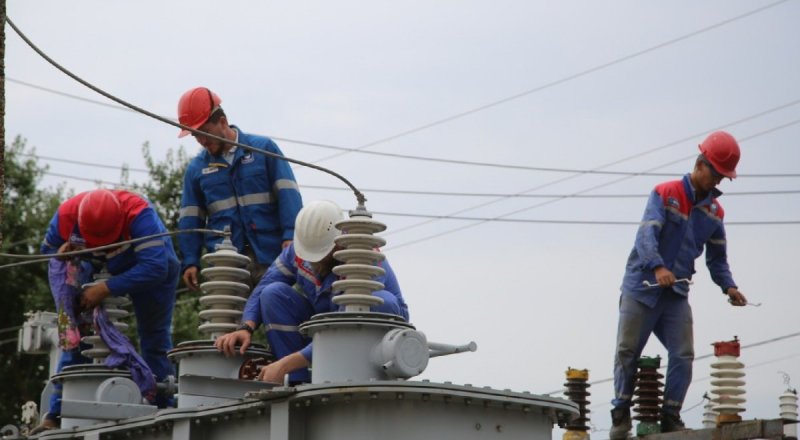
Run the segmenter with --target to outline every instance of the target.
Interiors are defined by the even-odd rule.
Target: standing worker
[[[178,136],[183,137],[191,133],[204,150],[191,161],[185,173],[179,223],[179,229],[206,228],[222,230],[229,225],[232,235],[231,240],[238,250],[251,258],[250,272],[253,285],[257,284],[267,267],[292,240],[295,218],[302,205],[301,196],[292,171],[287,161],[246,150],[210,137],[183,129]],[[200,131],[275,154],[283,155],[277,145],[267,137],[245,133],[236,126],[229,124],[218,95],[204,87],[196,87],[183,94],[178,105],[179,123]],[[203,237],[200,233],[181,234],[178,239],[183,258],[182,272],[184,281],[189,288],[198,290],[198,273]],[[211,253],[223,237],[210,235],[205,238],[206,249]]]
[[[629,257],[621,290],[619,319],[614,369],[615,397],[612,401],[610,440],[626,439],[631,427],[630,409],[638,360],[650,334],[654,333],[668,351],[668,365],[661,418],[661,432],[672,432],[686,429],[680,417],[680,411],[691,380],[694,356],[692,311],[688,302],[689,281],[694,273],[694,262],[705,250],[707,266],[713,279],[733,306],[745,306],[747,301],[732,278],[727,259],[726,235],[723,223],[724,211],[717,199],[722,193],[716,188],[723,178],[735,179],[741,151],[735,138],[722,130],[709,135],[699,146],[701,153],[696,159],[693,171],[682,179],[658,184],[650,196]],[[649,288],[644,282],[658,285]]]
[[[333,241],[341,232],[333,226],[342,219],[341,209],[335,203],[328,201],[314,201],[303,208],[298,215],[293,244],[285,248],[269,269],[248,300],[243,315],[243,322],[238,330],[216,338],[215,346],[229,356],[236,355],[236,347],[240,346],[239,352],[243,355],[250,344],[252,334],[260,324],[264,324],[270,346],[278,360],[263,368],[259,374],[259,379],[266,382],[283,383],[284,375],[289,374],[290,383],[310,382],[309,366],[312,359],[312,348],[309,339],[299,333],[298,326],[316,314],[336,311],[340,308],[332,302],[332,297],[341,292],[333,292],[332,284],[340,278],[331,271],[339,262],[332,256],[338,249]],[[384,289],[371,294],[383,298],[383,304],[372,307],[372,311],[398,315],[408,320],[408,309],[405,303],[397,280],[388,262],[384,260],[378,265],[385,270],[385,274],[374,279],[384,284]]]
[[[165,354],[172,349],[171,326],[180,266],[170,238],[163,236],[144,240],[105,251],[93,252],[90,257],[104,262],[111,278],[88,287],[82,293],[80,301],[82,307],[90,309],[99,304],[107,297],[129,295],[134,308],[142,357],[159,382],[174,374],[174,369]],[[42,254],[62,253],[85,248],[92,248],[167,232],[155,210],[145,198],[128,191],[99,189],[78,194],[62,203],[52,219],[41,247]],[[61,402],[55,394],[50,403],[50,412],[42,424],[42,429],[57,428]],[[92,362],[80,355],[80,349],[62,352],[58,367],[59,372],[65,366]],[[155,403],[162,408],[168,404],[167,397],[157,395]]]

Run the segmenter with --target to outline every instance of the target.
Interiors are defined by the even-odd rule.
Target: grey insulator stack
[[[796,389],[788,389],[779,397],[780,405],[780,417],[786,421],[791,422],[784,425],[784,438],[797,440],[798,403],[798,398]]]
[[[238,326],[251,288],[247,283],[250,278],[250,272],[245,268],[250,262],[250,258],[237,252],[230,239],[226,237],[216,248],[215,252],[206,254],[202,258],[210,266],[202,270],[201,275],[207,280],[199,285],[204,295],[199,299],[200,304],[206,308],[199,312],[199,316],[204,322],[197,329],[212,339],[235,330]]]
[[[371,306],[383,304],[382,298],[371,295],[372,292],[382,290],[385,285],[372,279],[382,275],[386,272],[376,265],[385,259],[384,255],[375,249],[384,246],[387,242],[382,238],[373,234],[386,230],[386,225],[373,219],[356,210],[349,219],[338,222],[335,226],[339,229],[348,232],[341,235],[335,239],[336,244],[344,249],[334,253],[334,258],[345,263],[335,267],[332,272],[344,278],[333,283],[334,290],[343,290],[342,294],[333,298],[334,303],[345,307],[345,312],[369,312]]]
[[[121,320],[129,317],[130,313],[124,307],[130,306],[130,300],[125,297],[115,297],[111,296],[103,300],[101,305],[107,314],[109,319],[117,330],[123,332],[127,330],[129,325]],[[81,342],[91,346],[91,348],[81,351],[81,354],[91,359],[93,364],[103,364],[106,358],[110,353],[110,349],[102,339],[98,333],[81,338]],[[89,287],[112,277],[105,269],[94,276],[94,282],[85,284],[82,287],[84,290]]]
[[[709,400],[703,406],[704,412],[703,410],[702,426],[705,428],[715,428],[717,425],[716,421],[719,413],[714,410],[715,403]]]

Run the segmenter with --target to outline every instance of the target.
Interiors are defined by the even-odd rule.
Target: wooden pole
[[[5,33],[6,11],[6,0],[0,0],[0,225],[3,225],[4,215],[5,173],[5,166],[4,168],[6,138],[5,137]],[[0,248],[2,247],[3,241],[2,230],[0,230]]]

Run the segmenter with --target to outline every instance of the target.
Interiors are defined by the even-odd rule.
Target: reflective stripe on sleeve
[[[135,246],[134,249],[135,252],[138,252],[142,250],[147,248],[159,246],[163,246],[164,245],[164,241],[160,239],[156,239],[158,240],[152,240],[144,242]]]
[[[187,206],[179,209],[179,217],[182,218],[191,216],[200,217],[205,216],[203,209],[198,206]]]
[[[271,323],[266,325],[267,331],[275,330],[287,332],[297,332],[298,330],[298,326],[294,326],[278,324]]]
[[[711,239],[710,238],[709,243],[717,245],[726,245],[727,241],[724,239]]]
[[[273,264],[281,273],[289,277],[293,277],[295,275],[278,259],[276,259]]]
[[[640,223],[640,227],[651,226],[655,226],[659,227],[663,226],[662,222],[652,220],[650,221],[644,221]]]
[[[282,189],[290,189],[299,190],[297,183],[293,180],[289,179],[279,179],[275,182],[273,187],[276,192]]]

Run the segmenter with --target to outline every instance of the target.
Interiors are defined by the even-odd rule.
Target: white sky
[[[688,172],[703,135],[722,125],[743,141],[739,174],[800,173],[799,123],[800,117],[800,2],[789,1],[634,57],[626,57],[724,22],[775,2],[733,0],[696,2],[478,1],[357,2],[145,1],[134,2],[9,0],[8,15],[44,51],[78,75],[109,92],[159,114],[174,117],[179,96],[190,87],[206,85],[219,94],[230,120],[248,132],[354,148],[615,62],[619,62],[479,112],[367,148],[372,151],[541,167],[591,169],[668,144],[675,144],[609,168],[622,171]],[[399,277],[415,325],[434,341],[458,343],[476,340],[479,352],[432,360],[424,378],[544,393],[560,389],[567,366],[589,369],[592,381],[611,377],[617,318],[618,289],[637,226],[487,222],[452,233],[474,222],[445,219],[410,228],[425,219],[377,215],[388,227],[386,252]],[[43,156],[145,168],[139,147],[148,140],[157,159],[181,144],[193,153],[199,149],[191,138],[177,140],[177,129],[142,116],[48,93],[12,81],[23,81],[82,97],[110,103],[46,64],[6,27],[7,139],[20,133]],[[797,258],[798,224],[778,226],[728,226],[730,264],[743,293],[763,307],[731,308],[710,280],[701,258],[690,299],[694,311],[696,355],[709,354],[712,342],[739,337],[744,345],[798,332]],[[361,188],[518,194],[573,175],[435,163],[352,153],[321,161],[336,151],[279,141],[285,155],[331,167]],[[495,217],[531,207],[509,218],[596,221],[639,221],[648,192],[665,177],[633,177],[586,194],[642,194],[641,198],[570,199],[535,208],[545,199],[515,198],[468,210],[495,199],[366,193],[371,211],[473,216]],[[778,395],[786,389],[778,369],[800,384],[798,337],[742,351],[747,370],[747,418],[778,418]],[[800,220],[797,194],[722,197],[727,222]],[[730,192],[800,189],[800,179],[743,177],[720,186]],[[619,176],[576,176],[529,193],[570,194],[617,180]],[[119,171],[48,161],[52,173],[119,182]],[[607,430],[612,386],[606,382],[590,389],[595,426]],[[708,389],[709,359],[695,362],[695,377],[684,407],[694,406]],[[350,209],[356,202],[347,192],[305,188],[304,200],[329,198]],[[310,169],[295,169],[299,185],[343,186],[331,177]],[[76,190],[92,189],[93,183],[48,176],[47,186],[63,181]],[[701,407],[683,414],[690,427],[700,427]],[[666,354],[654,337],[644,354]],[[735,122],[789,103],[797,103],[739,123]]]

